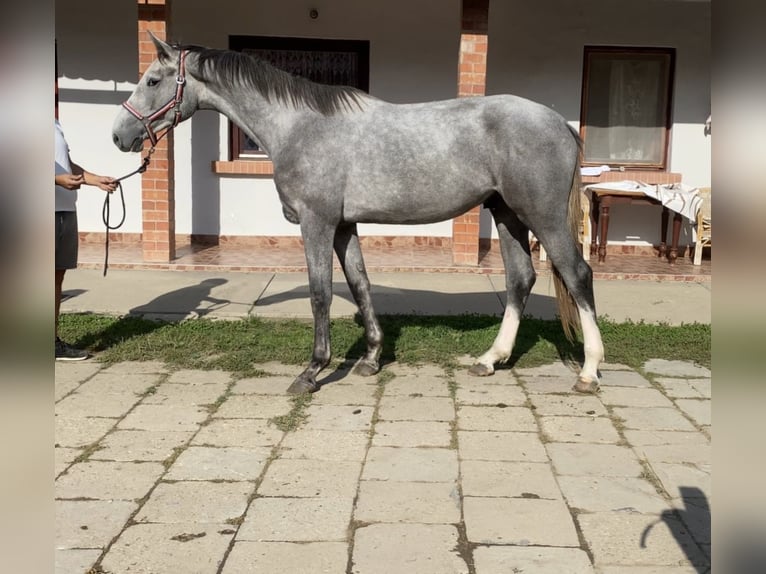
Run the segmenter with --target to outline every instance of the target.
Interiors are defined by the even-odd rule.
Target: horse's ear
[[[177,58],[177,51],[171,46],[155,36],[151,31],[148,31],[149,36],[154,44],[157,51],[157,56],[160,62],[164,64],[168,62],[174,62]]]

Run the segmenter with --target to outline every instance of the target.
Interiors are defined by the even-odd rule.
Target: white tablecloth
[[[692,222],[696,221],[697,214],[703,202],[698,189],[681,183],[673,184],[648,184],[643,182],[628,180],[621,181],[592,184],[585,186],[586,191],[594,188],[618,191],[629,191],[640,192],[661,202],[662,205],[675,212],[679,213]]]

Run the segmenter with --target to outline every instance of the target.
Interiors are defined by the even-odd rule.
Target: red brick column
[[[488,41],[487,31],[488,25],[488,0],[462,0],[462,29],[459,58],[458,97],[485,96],[486,78],[486,65]],[[453,263],[459,265],[479,265],[479,222],[481,206],[477,206],[453,220]]]
[[[174,184],[173,133],[171,132],[157,145],[148,168],[142,175],[142,234],[143,260],[147,262],[171,262],[175,257],[175,209]],[[167,39],[171,0],[138,0],[138,19],[139,75],[143,74],[156,57],[156,50],[147,33],[149,30],[160,39]],[[145,150],[150,146],[147,142]]]

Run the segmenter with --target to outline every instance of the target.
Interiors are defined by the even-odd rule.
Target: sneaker
[[[56,337],[55,346],[55,361],[80,361],[88,358],[89,354],[86,350],[77,349],[67,344],[60,339]]]

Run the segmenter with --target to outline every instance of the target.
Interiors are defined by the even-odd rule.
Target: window
[[[369,91],[369,42],[365,41],[241,36],[230,36],[230,49],[251,53],[283,70],[319,83],[352,86],[365,91]],[[265,153],[234,124],[230,124],[230,141],[231,159],[266,158]]]
[[[583,85],[580,133],[584,141],[584,165],[605,165],[665,170],[667,166],[667,156],[675,50],[670,48],[586,47],[584,55]]]

